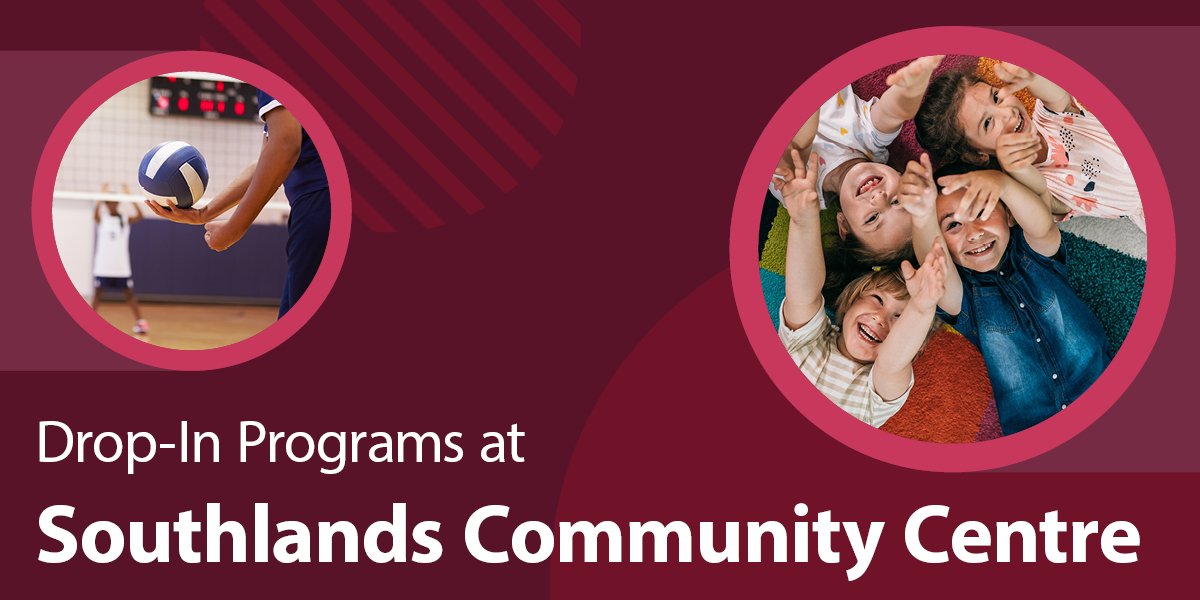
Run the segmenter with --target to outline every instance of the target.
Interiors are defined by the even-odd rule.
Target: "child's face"
[[[892,326],[907,304],[909,300],[899,300],[891,292],[878,288],[869,288],[848,308],[843,318],[841,336],[838,343],[843,354],[861,363],[873,363],[876,359],[879,347],[889,334]]]
[[[996,155],[997,141],[1000,135],[1008,133],[1029,131],[1032,126],[1024,104],[1012,94],[1001,101],[998,94],[999,90],[986,83],[980,82],[967,88],[956,119],[971,145],[978,150],[992,156]]]
[[[953,262],[965,268],[979,272],[988,272],[997,267],[1010,240],[1010,229],[1013,223],[1009,213],[1003,203],[997,204],[988,219],[967,220],[954,214],[966,190],[960,190],[948,195],[939,194],[936,212],[940,229]]]
[[[911,219],[899,204],[898,191],[900,176],[893,168],[883,164],[867,161],[856,163],[847,171],[841,183],[839,194],[841,211],[838,216],[839,231],[844,239],[849,232],[854,234],[868,250],[881,253],[889,253],[901,248],[911,241]]]

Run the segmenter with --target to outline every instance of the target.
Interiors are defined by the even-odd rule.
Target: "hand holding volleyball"
[[[174,207],[185,209],[192,207],[203,195],[209,180],[209,175],[205,159],[195,147],[183,141],[168,141],[155,146],[148,151],[142,160],[138,170],[139,183],[149,198],[169,212]]]
[[[156,215],[165,219],[179,223],[194,225],[203,225],[210,220],[206,214],[204,209],[174,207],[170,208],[165,207],[152,200],[145,200],[144,202],[149,209]]]

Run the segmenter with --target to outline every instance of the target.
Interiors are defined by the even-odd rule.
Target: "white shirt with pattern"
[[[879,98],[863,100],[855,95],[852,86],[848,85],[820,106],[819,124],[812,148],[820,157],[818,169],[817,190],[823,190],[826,175],[846,162],[856,158],[886,164],[889,156],[887,148],[897,137],[901,131],[886,133],[877,130],[871,118],[871,112]],[[782,201],[782,197],[773,180],[769,188],[776,198]],[[826,208],[823,192],[821,198],[821,208]]]
[[[1098,119],[1073,99],[1080,113],[1058,113],[1048,109],[1041,100],[1037,100],[1032,119],[1037,130],[1045,136],[1049,147],[1045,162],[1035,165],[1045,177],[1047,185],[1053,195],[1071,208],[1071,212],[1061,219],[1082,215],[1104,218],[1128,217],[1144,232],[1146,228],[1143,208],[1139,192],[1128,164],[1111,135]]]

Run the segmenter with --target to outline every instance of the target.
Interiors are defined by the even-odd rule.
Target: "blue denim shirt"
[[[1056,256],[1047,258],[1030,248],[1021,229],[1013,227],[1009,244],[997,268],[985,274],[958,267],[963,288],[962,311],[954,318],[939,310],[939,315],[979,348],[987,366],[1002,430],[1007,436],[1037,424],[1065,408],[1086,391],[1105,369],[1109,361],[1105,333],[1099,321],[1068,284],[1065,250],[1061,248]]]

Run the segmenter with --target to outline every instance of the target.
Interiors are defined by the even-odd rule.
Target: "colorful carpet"
[[[978,350],[950,327],[943,325],[914,363],[916,383],[908,401],[881,429],[910,439],[946,443],[963,443],[993,439],[1001,435],[994,402],[983,359]],[[1093,310],[1106,330],[1111,354],[1115,354],[1125,339],[1139,305],[1145,276],[1145,235],[1127,220],[1102,220],[1082,217],[1063,224],[1063,242],[1068,258],[1070,283],[1082,300]],[[767,214],[774,208],[775,214],[761,247],[760,273],[765,299],[765,309],[777,329],[778,311],[784,295],[784,270],[788,216],[777,201],[767,194]],[[890,149],[890,164],[902,170],[907,161],[921,154],[910,122]],[[854,89],[863,97],[877,96],[883,92],[885,76],[906,63],[898,63],[871,73],[854,83]],[[949,55],[938,69],[976,67],[978,73],[994,82],[991,59]],[[833,215],[827,210],[822,217],[824,231],[832,231]],[[1032,97],[1022,98],[1032,108]]]

